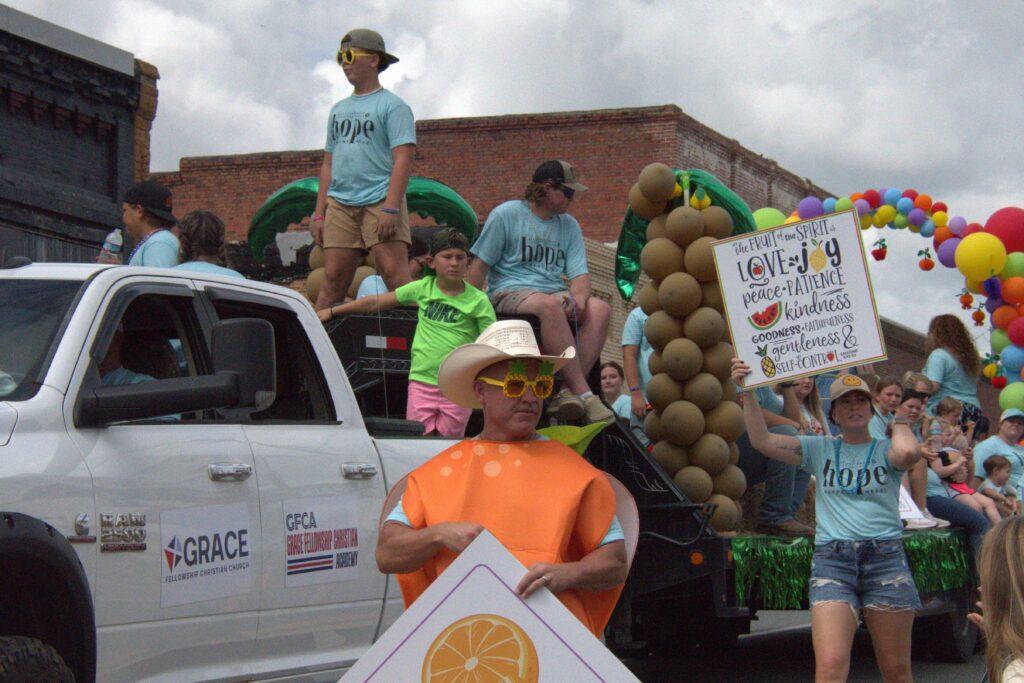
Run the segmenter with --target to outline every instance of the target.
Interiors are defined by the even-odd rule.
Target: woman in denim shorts
[[[892,438],[871,438],[868,427],[873,414],[871,393],[866,383],[854,374],[837,377],[830,389],[829,418],[841,428],[841,436],[791,436],[769,433],[755,401],[743,400],[745,424],[752,445],[766,456],[801,467],[816,477],[816,537],[809,593],[817,680],[845,680],[848,674],[851,649],[861,610],[871,635],[878,665],[886,682],[911,680],[910,659],[911,631],[915,611],[921,606],[901,541],[902,526],[897,505],[902,474],[920,459],[920,445],[906,417],[892,420]],[[740,386],[751,369],[742,361],[734,358],[732,378]]]

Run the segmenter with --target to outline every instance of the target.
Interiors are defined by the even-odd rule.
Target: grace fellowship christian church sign
[[[753,370],[745,385],[750,388],[883,360],[887,358],[855,210],[851,210],[728,238],[715,243],[713,249],[723,298],[737,356],[747,361]]]

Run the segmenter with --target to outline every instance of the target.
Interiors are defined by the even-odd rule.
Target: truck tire
[[[969,661],[975,651],[979,637],[978,631],[966,617],[972,608],[971,587],[968,586],[954,591],[952,599],[954,603],[952,611],[946,613],[915,620],[913,631],[914,649],[919,652],[927,652],[937,661],[953,663],[963,663]]]
[[[75,683],[75,677],[56,650],[38,639],[23,637],[0,637],[0,683],[34,683],[40,681],[51,681],[59,683]]]

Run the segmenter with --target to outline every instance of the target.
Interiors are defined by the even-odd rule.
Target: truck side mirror
[[[212,329],[212,350],[214,371],[216,375],[231,374],[237,377],[238,399],[231,409],[246,412],[263,410],[273,404],[276,396],[276,358],[274,330],[269,321],[253,318],[239,318],[218,321]]]

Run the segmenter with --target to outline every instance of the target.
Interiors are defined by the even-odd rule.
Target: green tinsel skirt
[[[736,593],[740,604],[747,604],[751,597],[751,592],[756,582],[759,588],[760,609],[804,609],[807,605],[808,586],[814,549],[813,538],[788,539],[770,536],[736,536],[731,543],[735,566]],[[918,592],[925,593],[958,588],[972,580],[968,546],[964,534],[957,530],[944,529],[903,532],[903,543]]]

